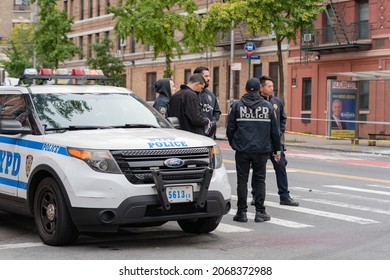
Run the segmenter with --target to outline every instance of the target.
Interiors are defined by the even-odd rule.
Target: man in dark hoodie
[[[260,222],[269,221],[271,217],[266,213],[264,204],[266,192],[265,188],[266,168],[266,164],[272,152],[276,160],[280,160],[281,146],[279,131],[277,122],[272,104],[259,95],[260,81],[256,78],[250,78],[246,84],[246,93],[236,102],[232,105],[228,120],[226,133],[228,138],[229,143],[235,151],[235,157],[237,177],[237,194],[238,198],[237,207],[237,212],[233,219],[234,221],[243,222],[247,222],[247,200],[248,186],[247,186],[250,168],[253,167],[253,186],[255,189],[255,207],[256,209],[255,222]]]
[[[181,85],[180,90],[173,95],[170,101],[169,106],[168,117],[177,117],[180,123],[180,129],[202,135],[205,135],[205,127],[208,127],[210,124],[210,120],[206,117],[202,116],[201,111],[200,104],[200,100],[198,96],[199,92],[204,88],[205,81],[201,74],[193,74],[190,78],[187,85]]]
[[[159,113],[165,117],[169,116],[168,115],[169,102],[171,98],[175,93],[176,89],[174,83],[171,79],[167,78],[165,78],[158,80],[155,84],[155,89],[156,93],[159,93],[159,95],[156,99],[153,105],[154,108],[159,111]]]

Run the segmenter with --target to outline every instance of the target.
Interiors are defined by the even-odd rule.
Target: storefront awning
[[[390,70],[385,70],[379,71],[371,71],[351,72],[340,72],[328,73],[329,75],[333,75],[351,77],[353,81],[354,80],[390,80]]]

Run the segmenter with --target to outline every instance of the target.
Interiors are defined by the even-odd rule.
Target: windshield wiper
[[[68,131],[75,130],[88,130],[103,129],[107,129],[114,128],[111,126],[91,126],[81,125],[79,126],[73,126],[65,127],[61,127],[55,128],[57,127],[49,128],[45,128],[45,131],[59,131],[64,130],[62,131],[70,130]]]
[[[115,128],[158,128],[160,127],[150,124],[123,124],[125,125],[117,126],[112,126]]]

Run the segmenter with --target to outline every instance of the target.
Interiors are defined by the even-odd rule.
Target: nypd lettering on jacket
[[[245,107],[240,107],[239,110],[240,118],[237,119],[237,121],[270,121],[270,117],[269,112],[270,114],[270,110],[268,107],[264,107],[260,106],[254,109],[244,106]]]

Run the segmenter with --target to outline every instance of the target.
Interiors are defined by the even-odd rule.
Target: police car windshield
[[[108,93],[92,94],[87,93],[79,94],[66,94],[57,93],[53,94],[33,94],[32,99],[41,123],[46,131],[59,131],[81,129],[92,129],[122,127],[126,128],[137,127],[159,127],[166,128],[170,127],[167,121],[158,113],[147,105],[142,99],[135,95],[125,94],[112,94]]]

